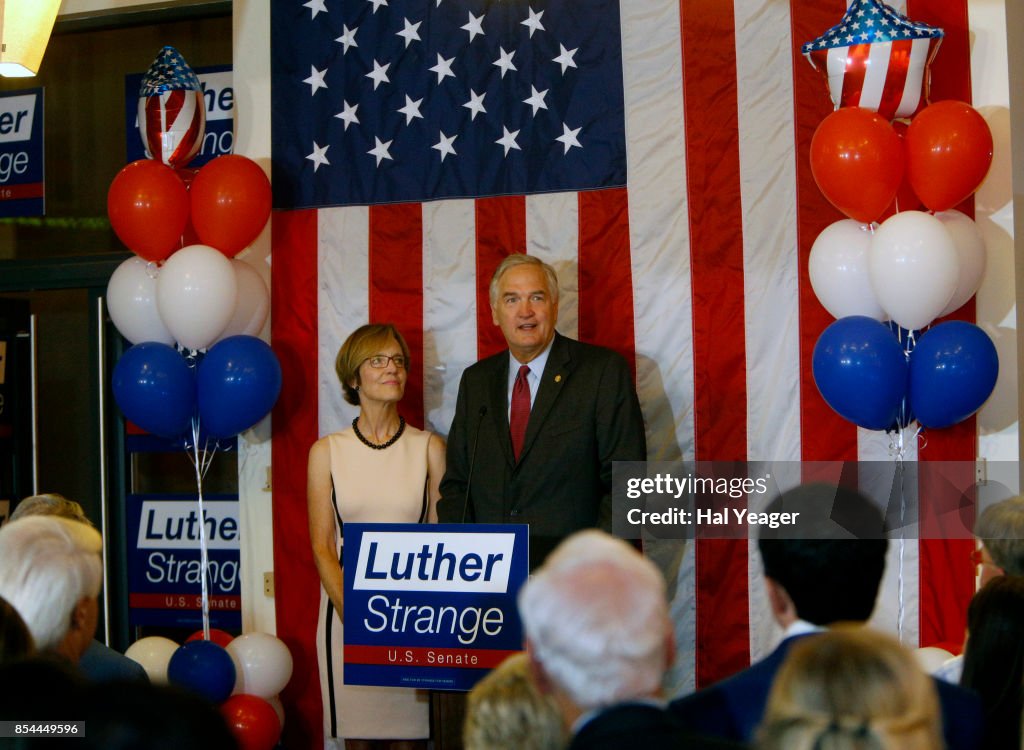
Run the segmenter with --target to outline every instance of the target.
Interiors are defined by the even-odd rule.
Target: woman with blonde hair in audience
[[[793,646],[773,683],[759,737],[758,747],[764,750],[934,750],[943,747],[938,697],[932,681],[917,665],[912,654],[891,637],[861,626],[841,625],[815,636],[808,637]]]
[[[509,657],[498,667],[479,682],[468,695],[463,737],[465,750],[560,750],[565,747],[568,739],[560,713],[552,698],[538,691],[530,674],[529,659],[524,652]]]

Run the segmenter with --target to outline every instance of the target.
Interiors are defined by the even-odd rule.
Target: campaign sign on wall
[[[0,94],[0,217],[42,216],[45,212],[44,185],[43,88]]]
[[[234,100],[232,66],[212,66],[194,69],[203,89],[206,123],[200,151],[187,166],[191,168],[199,168],[215,157],[233,152]],[[146,158],[145,148],[138,127],[138,100],[140,87],[144,73],[126,75],[125,86],[126,154],[128,163]]]
[[[129,613],[131,625],[152,625],[195,628],[201,627],[200,519],[196,496],[127,495]],[[239,509],[237,495],[215,495],[204,497],[204,523],[208,554],[208,594],[211,626],[226,629],[241,628]]]
[[[528,527],[524,525],[489,525],[349,524],[344,526],[344,680],[348,684],[467,690],[510,654],[522,650],[522,631],[515,599],[528,574]]]

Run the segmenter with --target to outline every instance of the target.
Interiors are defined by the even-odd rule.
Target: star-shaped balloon
[[[205,131],[205,104],[201,85],[196,75],[175,47],[165,46],[144,75],[140,88],[138,106],[138,128],[148,156],[176,169],[184,166],[199,152]]]
[[[941,42],[943,29],[912,21],[879,0],[854,0],[840,22],[815,39],[802,45],[802,51],[813,67],[824,75],[835,108],[857,106],[874,111],[887,119],[911,117],[927,104],[930,73],[929,68]]]

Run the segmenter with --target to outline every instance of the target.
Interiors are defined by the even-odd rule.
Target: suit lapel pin
[[[554,382],[556,383],[560,383],[562,379],[562,375],[558,374],[554,376]]]

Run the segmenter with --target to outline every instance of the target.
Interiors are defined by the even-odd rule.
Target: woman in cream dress
[[[405,391],[409,353],[406,342],[391,324],[365,325],[351,334],[339,350],[335,366],[346,400],[361,409],[351,428],[323,437],[314,444],[309,453],[307,497],[313,554],[322,585],[317,647],[324,706],[325,747],[360,748],[425,748],[429,730],[429,705],[427,693],[411,689],[345,685],[342,678],[342,624],[344,620],[343,581],[341,554],[344,522],[436,523],[436,504],[445,467],[445,444],[439,436],[411,427],[399,416],[397,406]]]

